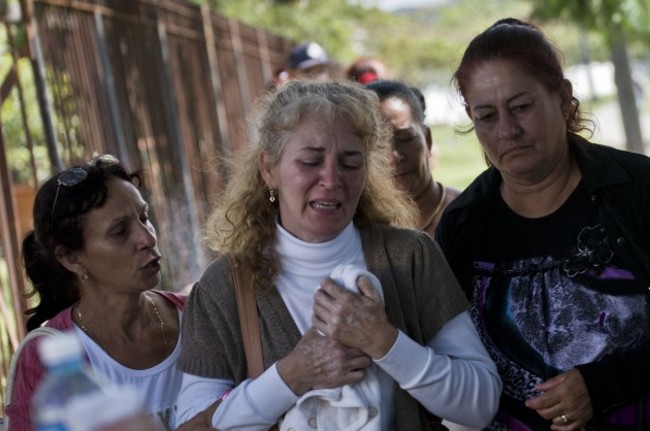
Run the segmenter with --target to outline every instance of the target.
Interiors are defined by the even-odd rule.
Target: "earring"
[[[276,201],[276,193],[275,189],[270,188],[269,191],[269,200],[272,204],[273,203]]]
[[[84,271],[84,272],[81,277],[83,281],[84,281],[88,280],[89,276],[87,272],[88,271]]]

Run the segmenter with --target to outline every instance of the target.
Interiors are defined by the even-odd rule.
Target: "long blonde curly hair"
[[[249,147],[239,152],[240,157],[231,159],[233,175],[206,223],[206,244],[213,250],[233,258],[242,269],[251,273],[255,289],[261,292],[271,288],[280,268],[279,259],[273,247],[279,211],[278,204],[269,202],[269,191],[260,172],[259,161],[261,153],[266,153],[273,167],[277,165],[294,128],[310,115],[325,121],[347,121],[363,139],[365,151],[366,177],[359,202],[353,218],[356,225],[363,228],[373,225],[389,225],[416,228],[418,219],[417,207],[409,197],[395,186],[389,161],[391,132],[380,116],[377,95],[355,83],[342,81],[327,82],[295,80],[256,101],[250,123]]]

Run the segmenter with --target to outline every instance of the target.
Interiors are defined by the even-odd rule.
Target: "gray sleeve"
[[[183,349],[178,364],[181,371],[199,376],[220,379],[230,379],[238,382],[244,379],[246,371],[236,301],[230,267],[227,258],[220,258],[212,263],[206,270],[189,295],[184,311],[181,340]]]

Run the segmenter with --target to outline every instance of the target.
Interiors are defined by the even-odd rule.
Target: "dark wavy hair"
[[[130,182],[139,187],[142,181],[139,173],[129,173],[120,162],[109,166],[87,164],[74,167],[54,175],[41,186],[36,194],[33,211],[34,229],[27,233],[22,243],[22,259],[27,276],[32,285],[32,290],[28,293],[28,297],[39,296],[39,304],[25,312],[28,317],[26,326],[28,331],[35,329],[64,309],[75,303],[79,298],[79,290],[77,277],[60,264],[55,255],[56,247],[62,246],[72,251],[84,249],[83,229],[85,220],[84,215],[94,208],[102,207],[107,199],[107,181],[114,177]],[[86,177],[76,185],[68,187],[59,184],[59,178],[71,169],[82,169],[86,171]]]
[[[497,21],[473,39],[466,49],[459,65],[452,78],[453,83],[466,104],[466,90],[470,80],[476,70],[486,62],[498,60],[505,60],[515,65],[541,83],[547,90],[552,92],[557,91],[561,84],[566,79],[563,71],[561,54],[558,48],[552,43],[548,39],[540,29],[534,25],[514,18],[506,18]],[[569,111],[566,123],[568,132],[577,133],[583,131],[593,132],[593,121],[585,117],[580,108],[580,101],[572,96],[572,107]],[[461,132],[470,132],[474,128],[470,128]]]

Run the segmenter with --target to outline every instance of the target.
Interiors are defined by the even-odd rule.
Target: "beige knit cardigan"
[[[391,323],[421,345],[432,339],[444,324],[468,308],[467,301],[436,243],[427,235],[419,231],[377,226],[360,230],[363,252],[369,271],[377,276],[382,285],[387,315]],[[237,385],[247,378],[246,366],[230,264],[224,256],[213,261],[193,288],[184,311],[182,331],[182,352],[178,365],[184,372],[209,378],[232,379]],[[290,353],[301,337],[300,333],[277,290],[271,288],[270,293],[256,296],[265,369]],[[395,384],[395,407],[396,429],[402,431],[433,429],[425,411],[410,395]]]

